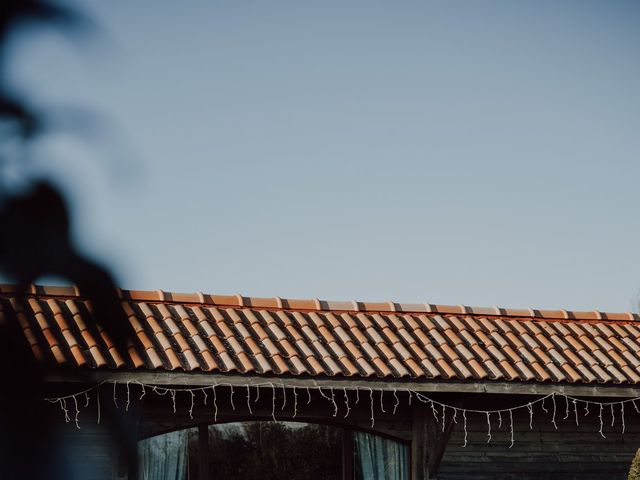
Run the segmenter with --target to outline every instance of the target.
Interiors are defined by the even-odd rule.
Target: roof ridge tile
[[[230,295],[221,295],[205,294],[201,292],[191,293],[168,292],[163,290],[134,290],[117,288],[120,299],[141,302],[165,302],[202,304],[233,307],[257,307],[290,310],[340,311],[418,313],[454,315],[456,314],[476,316],[530,318],[538,320],[591,321],[623,322],[640,322],[640,315],[633,312],[603,312],[599,310],[586,311],[566,310],[521,309],[498,307],[478,307],[462,305],[449,305],[425,303],[420,304],[389,302],[372,302],[352,300],[346,301],[338,301],[314,299],[289,299],[278,297],[267,298],[244,296],[240,294]],[[76,285],[68,286],[42,285],[30,284],[27,290],[27,295],[38,297],[83,297]],[[18,294],[17,286],[12,284],[0,284],[0,295]]]

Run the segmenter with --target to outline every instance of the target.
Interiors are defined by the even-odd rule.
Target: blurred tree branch
[[[46,274],[61,276],[77,285],[81,293],[91,302],[93,316],[111,337],[119,350],[125,352],[130,333],[127,320],[121,306],[114,280],[108,270],[79,252],[71,238],[70,229],[72,219],[62,191],[50,182],[40,179],[24,179],[29,187],[17,193],[6,188],[11,181],[1,177],[6,173],[1,168],[11,162],[0,155],[0,270],[18,285],[19,299],[30,285]],[[69,477],[53,452],[53,423],[48,416],[42,401],[43,381],[43,366],[36,363],[16,318],[7,318],[6,323],[0,330],[0,371],[9,387],[0,404],[0,466],[3,478],[45,479]],[[3,0],[0,4],[0,123],[13,127],[0,130],[1,144],[14,141],[23,146],[48,133],[52,125],[45,112],[32,105],[25,94],[18,94],[6,85],[7,54],[11,40],[32,28],[55,27],[66,33],[87,33],[91,22],[77,12],[46,0]],[[111,425],[131,466],[131,479],[136,473],[135,432],[129,431],[115,409],[111,409]],[[29,308],[23,300],[22,309]]]

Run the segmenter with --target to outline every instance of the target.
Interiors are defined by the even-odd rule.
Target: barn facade
[[[48,401],[59,411],[65,434],[76,441],[79,455],[91,465],[85,478],[125,479],[131,476],[99,420],[101,403],[109,402],[122,410],[142,441],[189,428],[197,430],[200,452],[208,451],[208,425],[247,421],[290,421],[333,425],[342,431],[342,479],[353,479],[367,471],[368,478],[411,479],[513,478],[584,479],[625,478],[631,459],[640,445],[640,413],[634,399],[640,395],[640,319],[637,314],[504,309],[420,304],[345,302],[135,291],[119,292],[133,332],[126,351],[119,351],[105,332],[92,320],[91,305],[73,288],[34,286],[23,302],[16,298],[14,289],[7,285],[0,290],[2,314],[16,317],[35,357],[47,366]],[[198,458],[200,479],[210,478],[210,461],[204,453]]]

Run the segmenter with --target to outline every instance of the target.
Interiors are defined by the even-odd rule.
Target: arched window
[[[323,424],[286,422],[251,421],[211,425],[179,430],[139,441],[140,480],[197,480],[233,478],[239,480],[259,478],[263,480],[297,479],[304,480],[408,480],[408,449],[406,444],[376,435]]]
[[[369,433],[363,432],[354,432],[355,443],[356,447],[356,478],[365,480],[407,480],[409,477],[409,469],[408,462],[409,454],[407,445],[393,440]]]

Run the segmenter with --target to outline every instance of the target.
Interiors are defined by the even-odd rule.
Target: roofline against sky
[[[393,301],[379,302],[357,301],[336,301],[315,299],[292,299],[277,297],[266,298],[238,295],[217,295],[200,293],[177,293],[160,290],[151,291],[141,290],[117,290],[121,299],[144,302],[159,302],[207,305],[240,308],[255,308],[269,310],[324,311],[340,312],[389,313],[441,314],[452,315],[471,315],[493,317],[509,317],[567,321],[577,320],[607,322],[640,322],[640,315],[629,311],[617,313],[613,312],[560,310],[547,310],[531,308],[520,309],[496,307],[477,307],[462,305],[443,305],[427,303],[398,303]],[[28,290],[29,295],[41,297],[68,297],[77,298],[82,296],[77,286],[53,286],[31,285]],[[0,294],[17,294],[17,286],[3,283],[0,287]]]

